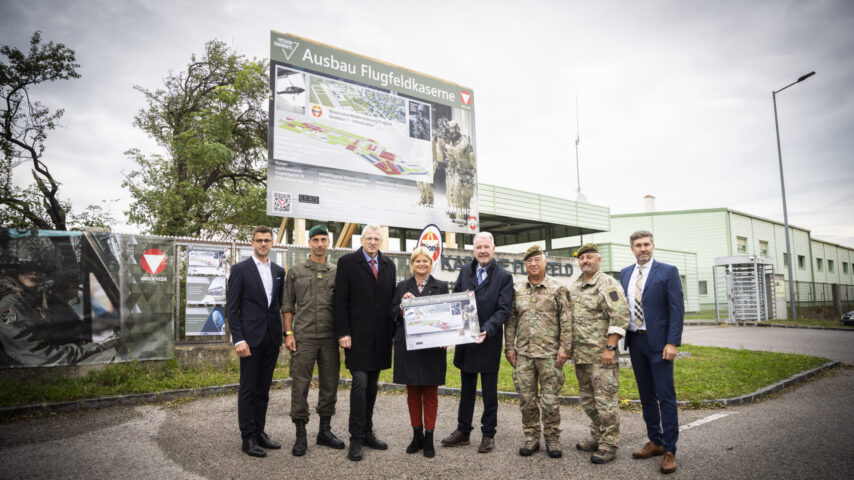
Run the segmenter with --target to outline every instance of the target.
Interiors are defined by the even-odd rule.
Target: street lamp
[[[790,307],[792,314],[792,319],[797,319],[793,271],[792,267],[794,260],[792,254],[789,229],[786,198],[780,140],[776,100],[776,94],[814,75],[814,71],[800,77],[794,82],[778,90],[772,92],[772,97],[774,108],[775,124],[781,185],[783,205],[785,235],[786,241],[786,254],[788,258],[789,293],[790,297]]]

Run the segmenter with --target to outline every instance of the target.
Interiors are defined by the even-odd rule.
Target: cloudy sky
[[[618,213],[642,212],[644,194],[657,196],[657,210],[728,207],[782,222],[782,206],[771,93],[813,70],[818,74],[778,95],[778,104],[790,223],[809,229],[816,238],[854,247],[854,3],[849,0],[779,1],[619,1],[326,1],[73,1],[7,0],[0,3],[0,44],[25,48],[32,33],[41,29],[44,39],[63,43],[77,52],[82,78],[36,89],[34,96],[53,108],[66,108],[65,128],[50,135],[45,160],[63,185],[61,193],[78,207],[105,202],[120,218],[129,203],[120,181],[134,166],[122,153],[134,146],[148,153],[157,151],[153,142],[132,126],[133,115],[145,104],[133,85],[156,89],[170,70],[180,71],[205,42],[217,37],[249,57],[269,58],[269,30],[292,33],[472,87],[476,96],[476,144],[480,182],[575,199],[577,184],[574,147],[577,93],[579,109],[581,190],[588,200]],[[23,168],[15,182],[27,181]]]

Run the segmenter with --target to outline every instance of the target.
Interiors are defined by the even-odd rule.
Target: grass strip
[[[174,359],[163,362],[134,362],[108,365],[83,377],[59,377],[48,380],[27,378],[0,381],[0,407],[59,402],[116,395],[145,393],[237,383],[239,379],[239,364],[235,361],[224,368],[196,367],[183,367]],[[691,354],[687,357],[681,358],[675,363],[674,371],[677,399],[694,402],[709,399],[727,398],[747,394],[806,370],[822,365],[827,359],[803,355],[684,345],[679,350]],[[621,369],[620,399],[638,399],[637,386],[631,370]],[[506,360],[502,359],[498,388],[502,391],[515,391],[511,375],[512,369]],[[572,365],[565,365],[565,380],[562,395],[578,396],[578,385]],[[460,387],[460,371],[453,366],[453,351],[449,349],[446,387]],[[288,378],[287,356],[282,355],[273,378]],[[380,381],[392,382],[392,369],[381,372]],[[342,356],[341,377],[350,377],[349,372],[344,366]]]

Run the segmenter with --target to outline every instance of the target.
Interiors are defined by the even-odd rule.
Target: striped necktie
[[[376,261],[375,259],[371,259],[370,262],[371,267],[373,275],[374,275],[375,279],[378,278],[378,270],[376,265]]]
[[[482,284],[484,280],[485,268],[481,267],[477,270],[477,275],[478,285]]]
[[[642,297],[642,288],[643,266],[638,266],[638,273],[636,283],[636,289],[634,297],[634,323],[639,328],[643,326],[644,322],[643,318]]]

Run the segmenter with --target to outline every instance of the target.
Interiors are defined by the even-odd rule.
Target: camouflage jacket
[[[294,264],[287,273],[281,310],[283,314],[289,312],[294,314],[292,325],[294,336],[298,339],[318,339],[335,338],[333,315],[333,295],[336,273],[336,266],[328,262],[317,263],[307,259],[302,262]]]
[[[510,316],[505,326],[505,351],[515,351],[520,355],[536,358],[554,357],[559,352],[569,355],[572,350],[572,317],[567,289],[551,277],[547,275],[539,285],[533,285],[527,280],[515,283],[514,288],[514,301]]]
[[[572,284],[569,290],[573,317],[573,359],[576,364],[588,364],[599,363],[609,335],[615,333],[624,337],[629,324],[629,312],[626,298],[619,282],[612,277],[599,271],[589,281],[585,281],[582,274]]]

